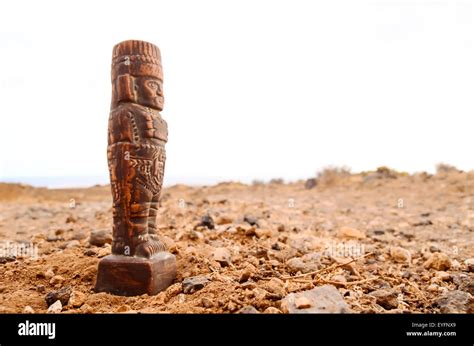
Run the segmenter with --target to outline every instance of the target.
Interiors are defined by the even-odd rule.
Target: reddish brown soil
[[[319,178],[316,187],[307,190],[303,181],[289,184],[280,183],[245,185],[237,183],[225,183],[207,187],[176,186],[164,189],[159,214],[161,229],[178,260],[178,276],[174,284],[156,296],[122,297],[93,291],[99,258],[110,253],[110,246],[97,247],[89,245],[89,235],[92,230],[111,229],[111,198],[108,186],[85,189],[52,190],[9,184],[0,184],[0,242],[20,242],[37,245],[38,259],[20,256],[0,265],[0,313],[17,313],[26,310],[44,314],[48,308],[44,297],[50,292],[65,286],[84,295],[76,307],[69,304],[63,307],[63,313],[117,312],[212,313],[231,313],[249,305],[261,312],[279,312],[281,299],[291,292],[303,291],[327,283],[336,285],[353,312],[381,312],[399,313],[403,311],[434,313],[440,311],[436,301],[447,292],[456,290],[472,291],[473,275],[464,260],[474,257],[474,173],[441,172],[433,176],[425,174],[410,175],[381,170],[377,173],[350,175],[339,172],[328,172]],[[185,277],[208,274],[209,284],[193,294],[183,294],[181,282]],[[398,306],[387,308],[380,305],[370,293],[382,287],[398,294]],[[437,252],[448,255],[449,268],[427,268],[426,261]],[[215,261],[213,255],[218,248],[225,248],[232,257],[228,264]],[[214,221],[216,228],[197,227],[202,216],[209,214]],[[411,258],[405,261],[397,257],[397,247],[408,250]],[[290,267],[292,257],[301,259],[305,267],[301,269]],[[247,215],[255,218],[259,225],[253,227],[243,219]],[[359,257],[354,262],[344,265],[354,257]]]

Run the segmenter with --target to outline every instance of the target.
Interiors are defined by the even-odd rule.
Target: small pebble
[[[256,286],[255,282],[250,282],[248,281],[243,283],[242,282],[241,287],[244,289],[252,290],[256,288]]]
[[[286,263],[286,265],[291,273],[295,273],[300,272],[304,273],[309,271],[307,266],[302,259],[298,257],[296,257],[289,259]]]
[[[474,258],[469,258],[464,261],[464,264],[467,266],[467,270],[470,272],[474,272]]]
[[[185,294],[192,294],[199,290],[203,288],[209,283],[209,279],[205,276],[200,276],[188,277],[183,280],[182,285],[182,289]]]
[[[73,248],[78,247],[80,246],[80,242],[77,240],[72,240],[67,243],[66,248]]]
[[[451,268],[451,261],[449,257],[445,254],[440,252],[437,252],[432,254],[424,264],[425,269],[434,269],[439,271],[443,271],[448,270]]]
[[[202,216],[200,221],[196,227],[203,226],[201,227],[205,227],[209,229],[214,229],[215,227],[214,221],[210,215],[206,215]]]
[[[73,240],[79,240],[79,241],[87,238],[87,233],[83,231],[79,231],[75,233],[72,237]]]
[[[73,223],[77,222],[77,218],[71,215],[67,217],[65,222],[68,223]]]
[[[333,282],[342,284],[342,287],[346,282],[347,284],[347,280],[345,276],[340,274],[339,275],[335,275],[331,278],[331,282],[332,280]]]
[[[238,311],[239,314],[258,314],[259,312],[256,308],[250,305],[246,305],[248,306],[245,306]]]
[[[47,279],[52,279],[54,276],[55,275],[52,269],[50,268],[45,272],[44,277]]]
[[[339,229],[337,236],[341,238],[358,239],[362,239],[366,238],[366,237],[365,233],[361,231],[354,228],[344,226]]]
[[[49,242],[53,242],[62,241],[65,239],[62,237],[54,235],[55,236],[51,235],[50,235],[46,237],[46,241]]]
[[[232,258],[231,254],[229,250],[223,247],[218,247],[220,248],[215,249],[213,253],[213,259],[221,264],[221,266],[228,266],[231,262],[231,258]]]
[[[51,278],[50,283],[52,285],[60,284],[64,282],[65,280],[65,278],[60,275],[55,275],[55,276]]]
[[[30,306],[25,306],[24,311],[23,309],[23,313],[27,314],[31,314],[35,313],[34,309]]]
[[[84,251],[84,255],[87,256],[92,257],[97,256],[98,253],[93,249],[88,249]]]
[[[471,314],[474,313],[474,297],[467,292],[461,291],[460,290],[448,291],[447,290],[443,292],[442,296],[438,298],[434,303],[440,308],[440,312],[445,314],[460,313],[467,313]]]
[[[204,239],[204,237],[203,233],[195,230],[191,230],[189,233],[189,239],[192,240],[200,240]]]
[[[257,226],[258,224],[258,219],[256,217],[249,215],[245,215],[244,217],[244,221],[251,225],[252,226]]]
[[[303,309],[310,308],[312,305],[311,300],[306,297],[302,296],[295,298],[295,305],[297,309]]]
[[[390,250],[390,255],[393,260],[398,263],[410,263],[411,261],[411,255],[410,251],[401,247],[392,247]]]
[[[448,273],[444,271],[439,271],[436,273],[436,277],[442,281],[451,281],[452,279],[451,275]]]
[[[99,258],[101,258],[111,254],[111,245],[109,244],[104,244],[104,246],[100,249],[99,250],[97,256]]]
[[[384,308],[388,310],[394,309],[398,307],[398,299],[397,301],[398,296],[396,292],[392,290],[388,289],[379,289],[368,294],[376,298],[376,303]]]
[[[206,308],[210,308],[214,307],[214,304],[212,300],[208,298],[204,297],[201,300],[201,305]]]
[[[243,283],[247,281],[251,277],[252,273],[252,271],[251,270],[246,268],[246,269],[243,270],[239,278],[239,283]]]
[[[62,304],[62,306],[66,306],[68,304],[70,297],[71,293],[71,289],[69,287],[65,287],[58,290],[54,291],[51,292],[46,295],[45,300],[48,306],[52,305],[54,303],[59,300]]]
[[[86,298],[85,294],[79,291],[73,291],[70,296],[69,303],[72,307],[77,308],[81,307],[84,303]]]
[[[94,246],[101,247],[105,245],[106,243],[111,245],[112,241],[112,235],[110,231],[106,230],[96,230],[91,232],[90,236],[89,243]]]
[[[269,308],[265,309],[263,313],[268,314],[281,314],[282,312],[282,311],[274,307],[267,307]]]
[[[271,247],[273,250],[277,250],[278,251],[282,250],[282,248],[279,242],[274,242],[276,243],[273,243]]]
[[[233,221],[233,219],[227,216],[219,216],[216,220],[215,224],[216,223],[218,225],[222,225],[231,224]]]
[[[317,180],[314,178],[310,178],[306,180],[304,185],[305,189],[311,189],[317,186]]]
[[[58,300],[51,305],[50,305],[47,311],[47,313],[53,314],[58,313],[60,313],[62,310],[62,305],[60,300]]]
[[[455,259],[451,261],[451,270],[459,270],[461,268],[461,264]]]

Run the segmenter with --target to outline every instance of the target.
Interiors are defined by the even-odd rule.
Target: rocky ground
[[[178,276],[174,284],[156,296],[121,297],[93,291],[99,259],[110,253],[111,231],[111,197],[108,185],[84,189],[51,190],[11,184],[0,184],[0,313],[40,313],[51,312],[74,313],[264,313],[307,312],[403,313],[474,312],[474,172],[467,173],[443,166],[434,176],[425,173],[410,175],[381,168],[376,171],[352,175],[341,169],[328,169],[313,179],[287,184],[277,180],[264,184],[258,182],[248,185],[230,182],[206,187],[174,186],[163,190],[159,218],[161,232],[178,262]]]

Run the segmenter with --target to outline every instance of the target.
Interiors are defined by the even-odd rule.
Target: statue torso
[[[111,144],[119,142],[127,142],[136,143],[164,145],[167,141],[168,134],[167,123],[161,118],[160,114],[157,110],[132,103],[123,103],[110,112],[109,123],[109,130],[108,143]]]

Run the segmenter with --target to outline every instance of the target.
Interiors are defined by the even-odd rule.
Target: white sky
[[[229,180],[234,179],[248,180],[281,177],[288,180],[308,177],[326,165],[347,165],[354,171],[374,169],[381,165],[408,171],[433,170],[436,163],[446,162],[465,170],[474,169],[474,49],[473,3],[469,1],[226,1],[83,1],[4,1],[0,3],[0,177],[69,176],[108,176],[106,157],[107,122],[111,95],[110,74],[111,52],[114,44],[127,39],[140,39],[156,43],[162,51],[164,74],[165,108],[162,114],[169,124],[169,140],[167,147],[166,180],[185,182],[203,179]]]

